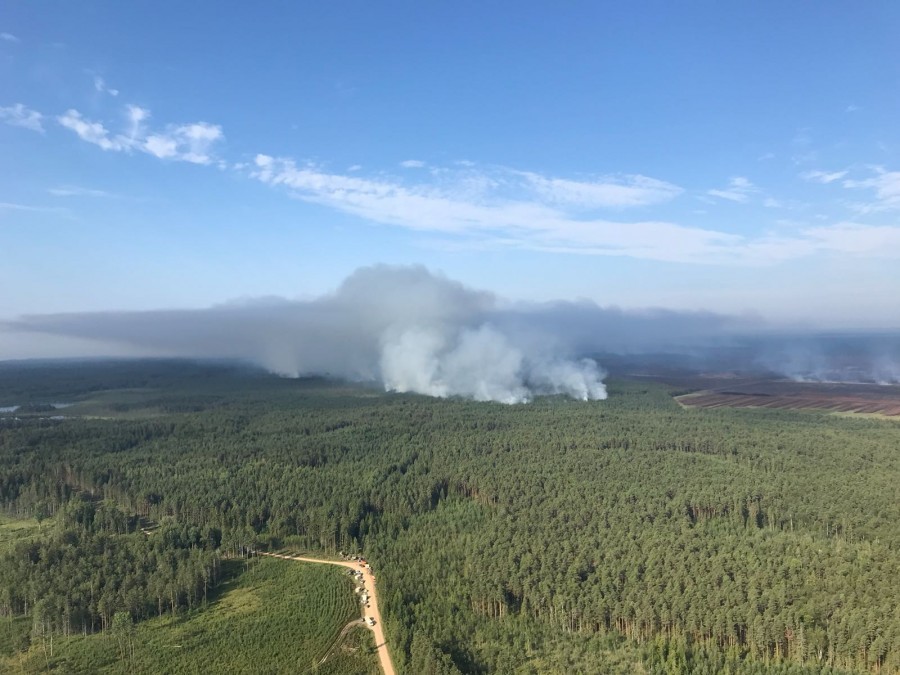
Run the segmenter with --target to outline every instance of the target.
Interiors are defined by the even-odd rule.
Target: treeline
[[[257,546],[290,546],[323,551],[364,550],[376,566],[394,658],[406,672],[555,672],[615,672],[608,649],[625,649],[650,672],[812,672],[839,671],[900,672],[900,454],[900,424],[803,412],[756,410],[682,410],[661,386],[613,381],[609,400],[593,404],[548,397],[522,407],[382,394],[361,388],[235,375],[183,380],[171,396],[193,410],[191,399],[225,401],[206,410],[141,420],[27,420],[0,428],[0,505],[12,514],[53,514],[88,495],[100,522],[116,521],[100,514],[105,499],[144,519],[173,523],[194,533],[173,550],[245,554]],[[140,535],[129,517],[115,525],[126,534],[90,533],[152,546],[161,537]],[[144,609],[170,611],[167,595],[150,592]],[[154,391],[147,394],[157,407],[167,393]],[[618,672],[634,670],[630,660]]]
[[[218,582],[220,571],[219,547],[221,538],[219,531],[169,523],[151,536],[135,529],[137,520],[109,503],[94,504],[91,500],[77,498],[65,505],[52,532],[33,540],[20,543],[0,557],[0,616],[32,616],[42,632],[67,636],[74,633],[86,634],[108,629],[116,613],[125,612],[135,620],[191,608],[204,602],[210,589]]]

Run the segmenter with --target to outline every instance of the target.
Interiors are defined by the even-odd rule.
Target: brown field
[[[708,408],[727,407],[746,407],[780,409],[811,409],[837,413],[866,414],[900,418],[900,386],[888,386],[860,383],[830,383],[798,382],[777,379],[705,376],[694,376],[682,378],[665,378],[665,382],[682,391],[691,391],[674,397],[683,406]]]

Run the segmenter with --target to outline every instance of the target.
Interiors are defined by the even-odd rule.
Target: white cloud
[[[882,226],[873,226],[849,222],[845,222],[830,226],[810,228],[803,231],[804,235],[810,239],[818,249],[852,255],[900,259],[900,227]]]
[[[120,151],[130,149],[131,145],[126,137],[120,137],[111,138],[109,132],[102,123],[89,121],[83,118],[80,112],[71,108],[63,115],[56,118],[59,124],[73,131],[83,140],[99,146],[104,150],[113,151]]]
[[[297,167],[294,162],[261,155],[256,158],[257,170],[255,177],[268,184],[286,186],[297,198],[338,209],[376,222],[403,227],[416,231],[473,237],[493,245],[545,251],[629,256],[674,261],[709,262],[753,261],[760,257],[753,247],[742,246],[742,236],[659,221],[619,222],[596,219],[582,220],[561,209],[534,199],[492,199],[489,194],[473,201],[447,187],[438,188],[430,185],[407,186],[384,180],[371,180],[325,173],[313,166]]]
[[[767,196],[763,203],[764,207],[769,208],[781,208],[784,206],[782,202],[776,199]]]
[[[842,186],[852,189],[871,189],[875,191],[876,201],[868,203],[855,206],[861,213],[865,213],[900,209],[900,171],[887,171],[880,167],[876,167],[876,176],[863,180],[845,180]]]
[[[7,42],[18,43],[22,41],[16,36],[10,33],[6,32],[2,32],[0,35],[0,39]]]
[[[60,187],[50,188],[47,191],[51,194],[58,197],[77,197],[81,196],[96,197],[109,197],[113,195],[105,191],[75,186],[58,186]]]
[[[731,178],[726,189],[716,189],[708,190],[707,194],[714,197],[739,203],[744,203],[748,202],[752,194],[759,192],[759,189],[750,182],[747,178],[738,176]]]
[[[856,112],[862,109],[858,106],[853,104],[851,104],[846,107],[845,112],[850,113]]]
[[[105,81],[101,76],[95,75],[93,79],[95,90],[102,93],[107,93],[114,97],[118,96],[119,92],[117,89],[112,88],[108,87]]]
[[[880,227],[843,223],[797,230],[782,234],[742,235],[659,220],[619,221],[582,216],[580,191],[574,192],[580,199],[551,200],[538,185],[553,184],[553,179],[533,180],[538,175],[499,169],[485,177],[483,191],[473,191],[447,179],[436,185],[428,183],[408,184],[382,177],[370,178],[329,173],[312,164],[298,165],[293,161],[258,154],[252,176],[266,184],[285,187],[298,199],[333,208],[380,224],[396,226],[422,233],[450,235],[439,243],[449,250],[478,248],[515,249],[574,254],[626,256],[663,261],[712,264],[768,265],[821,253],[900,257],[900,227]],[[747,179],[734,179],[729,186],[731,190],[757,191]],[[518,177],[518,191],[512,197],[510,187]],[[473,179],[468,170],[461,177]]]
[[[5,210],[37,211],[46,210],[42,207],[34,207],[34,206],[5,202],[0,202],[0,209]]]
[[[68,209],[59,207],[46,207],[6,202],[0,202],[0,211],[15,211],[41,213],[55,213],[63,215],[69,215],[70,213]]]
[[[792,152],[791,161],[796,165],[809,164],[818,161],[818,152],[815,148],[810,128],[800,128],[791,141]]]
[[[175,139],[170,136],[164,135],[151,135],[144,140],[143,148],[145,151],[160,159],[169,159],[177,156],[177,143]]]
[[[522,174],[541,197],[552,203],[588,209],[633,207],[644,206],[671,200],[684,191],[679,187],[667,182],[639,175],[626,176],[619,178],[606,177],[595,181],[578,181],[555,178],[548,178],[535,173],[523,172]]]
[[[150,118],[150,111],[137,105],[130,104],[126,106],[126,114],[129,124],[128,136],[131,142],[136,142],[146,134],[144,122]]]
[[[805,180],[824,184],[828,184],[839,180],[846,176],[848,171],[827,172],[816,170],[801,173],[799,176]]]
[[[790,233],[739,234],[732,231],[702,228],[655,218],[626,221],[597,216],[596,211],[651,206],[679,197],[683,188],[662,180],[640,175],[606,176],[583,181],[506,168],[456,163],[400,178],[384,175],[365,177],[355,165],[343,173],[328,172],[317,165],[259,154],[247,168],[250,176],[264,183],[285,188],[293,197],[382,224],[452,238],[452,245],[596,255],[626,256],[661,261],[710,264],[766,265],[820,253],[900,258],[900,227],[878,227],[854,222],[797,229]],[[214,156],[213,147],[225,137],[220,126],[203,122],[149,128],[150,110],[132,104],[124,108],[125,121],[119,134],[71,109],[56,119],[86,141],[113,152],[143,152],[162,159],[221,166],[222,160]],[[900,172],[888,172],[879,168],[871,179],[842,182],[847,188],[874,189],[879,209],[900,207]],[[740,176],[731,178],[726,187],[694,196],[708,202],[713,197],[743,204],[762,191],[749,180]],[[103,191],[64,186],[49,190],[56,196],[107,196]],[[827,183],[840,180],[844,175],[810,172],[809,179]],[[20,105],[4,110],[24,119],[29,111]],[[769,207],[789,207],[791,203],[767,198],[762,203]],[[40,208],[0,203],[0,208],[27,210]],[[233,164],[234,170],[243,170],[242,164]]]
[[[220,126],[203,123],[195,123],[170,127],[163,133],[152,134],[144,140],[142,149],[155,156],[162,159],[174,159],[199,164],[210,164],[213,160],[211,150],[214,143],[224,137]]]
[[[43,133],[44,129],[42,124],[43,116],[41,113],[30,109],[20,102],[14,105],[6,107],[0,107],[0,119],[9,125],[16,126]]]
[[[381,223],[403,227],[422,232],[438,232],[458,235],[507,239],[517,246],[554,250],[564,247],[581,246],[596,252],[674,260],[693,256],[701,249],[732,239],[732,235],[660,222],[619,223],[602,220],[578,220],[552,206],[533,199],[499,199],[490,193],[477,196],[464,188],[460,191],[452,185],[438,187],[425,184],[407,186],[394,182],[326,173],[313,166],[298,167],[293,161],[259,154],[255,161],[257,168],[253,175],[264,183],[285,186],[297,197],[306,201],[324,205]],[[495,182],[503,187],[509,187],[501,181]],[[513,171],[510,176],[522,175]]]
[[[201,122],[174,127],[171,132],[174,137],[178,139],[180,147],[184,148],[180,158],[189,162],[204,164],[211,162],[211,148],[214,143],[223,139],[224,135],[220,126]]]
[[[806,224],[805,222],[792,219],[787,219],[783,218],[775,220],[775,224],[780,227],[785,228],[789,228],[798,229],[805,226]]]
[[[410,159],[409,160],[405,160],[400,163],[400,166],[404,168],[422,168],[426,166],[425,162],[420,160]]]
[[[81,139],[99,146],[104,150],[117,151],[140,150],[161,159],[168,159],[208,165],[213,162],[212,146],[224,137],[221,127],[203,122],[178,125],[169,125],[165,130],[150,132],[145,123],[150,117],[150,111],[137,105],[127,105],[126,112],[128,127],[125,133],[112,136],[102,123],[88,121],[76,110],[71,109],[57,119],[61,125],[74,131]]]

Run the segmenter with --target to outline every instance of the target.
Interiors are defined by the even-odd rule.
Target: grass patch
[[[57,639],[50,665],[52,671],[62,673],[170,673],[174,675],[205,672],[258,673],[290,673],[311,672],[333,645],[344,626],[359,616],[359,607],[349,579],[339,568],[267,558],[253,560],[246,570],[242,561],[227,561],[231,578],[221,585],[217,594],[207,607],[184,614],[151,619],[136,625],[133,660],[123,664],[115,637],[100,634]],[[351,631],[317,672],[338,675],[379,672],[373,646]],[[46,656],[39,647],[32,647],[29,651],[12,658],[0,659],[0,671],[18,673],[47,672]]]
[[[41,530],[37,520],[33,519],[14,519],[4,516],[0,516],[0,553],[10,550],[21,541],[32,538],[40,534]],[[46,522],[44,526],[45,530],[52,523]]]
[[[334,650],[322,664],[314,672],[318,675],[380,675],[381,671],[375,653],[375,642],[373,633],[368,629],[360,625],[352,629],[339,641]]]
[[[30,619],[25,617],[0,617],[0,657],[9,657],[28,647],[31,628]],[[33,519],[14,519],[4,516],[0,516],[0,555],[13,548],[20,542],[37,536],[41,531],[37,521]],[[53,523],[44,523],[45,530]]]

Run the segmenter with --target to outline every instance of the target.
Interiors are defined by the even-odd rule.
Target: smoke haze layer
[[[473,290],[422,268],[378,266],[360,269],[345,280],[334,293],[307,302],[270,299],[232,303],[207,309],[41,315],[25,317],[5,325],[6,331],[97,341],[113,352],[153,356],[236,358],[249,360],[283,376],[319,374],[361,381],[380,381],[387,390],[420,393],[438,397],[461,396],[481,401],[524,402],[539,394],[562,394],[583,400],[606,399],[602,370],[594,361],[581,357],[576,342],[557,332],[550,321],[558,306],[504,308],[492,294]]]
[[[900,342],[895,335],[853,337],[811,334],[774,334],[755,317],[735,318],[712,313],[663,310],[630,311],[601,307],[592,302],[507,303],[488,292],[475,290],[419,267],[372,266],[356,270],[334,292],[312,300],[296,301],[272,298],[233,302],[205,309],[31,315],[0,325],[0,360],[6,343],[78,346],[81,354],[50,347],[30,356],[112,355],[242,359],[284,376],[323,375],[357,381],[378,381],[388,390],[442,397],[459,396],[481,401],[524,402],[540,394],[560,394],[583,400],[600,400],[606,398],[605,373],[594,359],[601,353],[615,365],[614,355],[660,355],[645,363],[664,363],[694,370],[759,372],[797,379],[896,383],[900,377]]]

